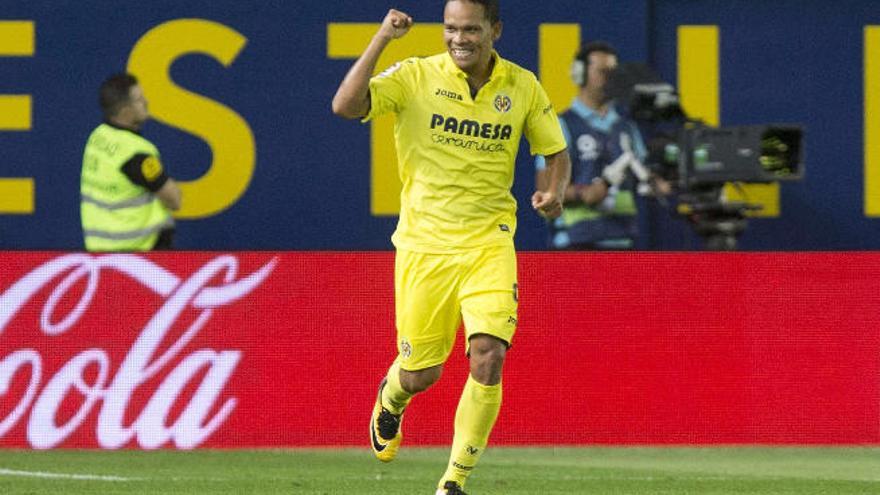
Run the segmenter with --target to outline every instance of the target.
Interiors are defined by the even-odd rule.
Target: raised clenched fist
[[[409,30],[413,24],[413,19],[405,13],[391,8],[383,21],[378,34],[389,40],[403,37]]]

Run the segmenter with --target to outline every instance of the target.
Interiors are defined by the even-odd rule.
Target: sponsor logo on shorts
[[[510,231],[510,227],[506,224],[500,224],[499,227],[502,232],[506,232],[509,233]]]
[[[508,320],[508,324],[516,325],[517,324],[517,320],[515,317],[511,316],[509,316]]]
[[[400,353],[403,358],[407,358],[411,357],[412,353],[412,346],[407,339],[402,339],[400,345]]]

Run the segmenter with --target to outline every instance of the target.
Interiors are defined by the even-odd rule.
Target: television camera
[[[623,111],[637,122],[645,137],[649,152],[645,165],[638,161],[626,143],[621,143],[625,153],[606,169],[605,178],[611,183],[622,179],[628,169],[640,181],[640,191],[645,192],[652,172],[675,184],[679,204],[678,212],[687,218],[697,234],[704,238],[708,250],[735,250],[738,237],[747,229],[747,213],[761,209],[760,205],[727,199],[723,193],[725,184],[760,183],[800,180],[803,176],[802,126],[786,124],[767,124],[721,127],[712,127],[686,116],[674,87],[664,81],[649,67],[640,63],[621,64],[612,74],[606,87],[607,96],[616,100]]]

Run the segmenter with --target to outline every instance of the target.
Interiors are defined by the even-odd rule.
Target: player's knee
[[[412,394],[418,393],[426,390],[431,386],[438,381],[442,373],[442,365],[440,365],[422,370],[412,371],[401,370],[400,375],[401,386],[408,392]]]
[[[471,374],[476,381],[485,385],[493,385],[500,383],[503,365],[507,350],[507,344],[499,339],[488,335],[476,335],[470,341],[470,368]]]

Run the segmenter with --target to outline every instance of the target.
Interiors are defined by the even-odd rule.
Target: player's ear
[[[493,33],[493,42],[497,42],[501,36],[503,25],[501,21],[497,21],[492,27]]]

